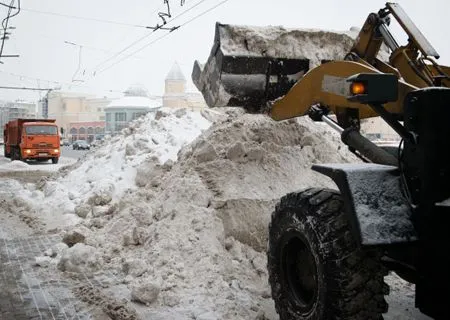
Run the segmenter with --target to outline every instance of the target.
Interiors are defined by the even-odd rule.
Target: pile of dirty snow
[[[63,271],[91,273],[111,271],[119,281],[104,289],[115,299],[120,297],[136,302],[131,304],[141,319],[277,319],[268,287],[265,250],[269,218],[276,202],[284,194],[310,186],[319,187],[333,187],[331,180],[310,170],[312,163],[357,161],[353,155],[339,143],[339,137],[326,127],[305,118],[276,122],[263,115],[248,115],[239,110],[224,110],[207,113],[214,124],[190,144],[182,148],[178,154],[178,161],[161,162],[149,156],[136,167],[135,181],[139,188],[127,190],[116,204],[97,204],[89,202],[78,208],[84,217],[82,222],[65,234],[64,241],[70,245],[58,263],[58,268]],[[110,149],[126,148],[126,142],[118,139],[111,142]],[[101,168],[90,162],[92,172]]]
[[[113,204],[130,190],[138,188],[135,182],[139,166],[144,162],[151,161],[158,163],[176,160],[178,152],[182,146],[192,141],[204,130],[210,126],[210,121],[205,118],[197,111],[190,111],[186,109],[160,109],[156,114],[150,113],[143,117],[136,120],[118,136],[114,136],[86,154],[82,159],[73,165],[62,169],[60,176],[56,179],[43,180],[35,186],[27,185],[25,189],[18,192],[22,198],[33,204],[39,214],[38,218],[50,229],[60,229],[76,223],[87,214],[83,209],[85,205],[100,205]]]
[[[310,60],[310,68],[320,65],[322,60],[342,60],[352,47],[354,42],[353,38],[345,32],[315,29],[300,29],[286,28],[282,26],[266,26],[262,27],[254,26],[228,25],[219,24],[216,27],[220,37],[220,46],[224,54],[234,56],[243,56],[272,57],[296,59],[306,59]]]

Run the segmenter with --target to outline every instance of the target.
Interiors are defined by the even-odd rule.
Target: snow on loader
[[[398,4],[388,2],[383,9],[369,15],[356,40],[345,55],[337,59],[323,59],[322,64],[310,67],[307,58],[289,49],[300,45],[305,38],[294,38],[295,32],[287,31],[289,37],[283,37],[281,30],[274,36],[273,27],[267,29],[268,44],[279,47],[266,49],[261,41],[257,52],[251,52],[251,44],[262,34],[263,30],[217,24],[215,43],[208,62],[203,66],[195,62],[192,78],[210,106],[239,105],[250,111],[267,112],[275,121],[306,115],[317,121],[324,121],[341,133],[342,140],[365,163],[313,165],[313,169],[333,179],[340,191],[313,188],[284,196],[276,206],[269,229],[268,264],[269,278],[276,309],[282,319],[381,319],[388,306],[383,297],[390,289],[382,280],[390,269],[416,286],[415,305],[425,314],[436,319],[450,319],[450,241],[448,237],[450,222],[450,147],[450,68],[435,63],[439,55]],[[395,152],[377,146],[359,133],[359,120],[380,115],[403,139]],[[395,18],[409,37],[407,44],[399,45],[388,29],[391,17]],[[380,47],[388,46],[389,59],[380,59]]]

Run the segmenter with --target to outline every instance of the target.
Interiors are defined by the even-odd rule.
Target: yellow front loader
[[[269,229],[268,266],[272,296],[281,319],[381,319],[388,308],[383,296],[389,291],[382,278],[391,270],[416,286],[416,306],[424,313],[436,319],[450,319],[450,241],[447,235],[450,227],[450,101],[450,68],[436,64],[439,55],[398,4],[388,2],[383,9],[369,15],[355,40],[343,34],[269,27],[265,29],[217,24],[215,42],[206,65],[195,62],[192,77],[210,107],[225,106],[241,106],[252,112],[264,112],[277,121],[307,115],[316,121],[324,121],[339,132],[343,142],[364,161],[353,164],[332,164],[314,165],[312,169],[332,178],[340,191],[312,188],[284,196],[277,205]],[[399,134],[402,143],[396,148],[387,150],[372,143],[360,133],[360,119],[379,116]],[[408,36],[408,43],[399,45],[389,30],[390,18],[395,18]]]

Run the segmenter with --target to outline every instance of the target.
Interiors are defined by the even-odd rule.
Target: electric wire
[[[15,9],[14,4],[15,0],[11,0],[11,2],[8,11],[7,16],[2,22],[3,32],[1,45],[0,50],[0,60],[3,54],[4,44],[7,37],[7,32],[9,20],[13,17],[19,14],[20,10],[21,12],[20,0],[18,0],[18,3],[17,12],[11,15],[11,12],[14,7]],[[2,62],[0,61],[0,63],[4,63]]]
[[[4,6],[8,8],[16,9],[16,7],[9,5],[8,5],[4,3],[0,2],[0,5]]]
[[[98,73],[102,73],[116,65],[148,47],[151,45],[168,36],[171,32],[169,32],[158,38],[146,44],[138,49],[134,51],[130,54],[125,56],[118,60],[114,63],[107,67],[99,71]],[[180,25],[180,28],[192,22],[213,10],[223,4],[229,1],[230,0],[223,0],[214,6],[197,15]],[[180,16],[178,16],[171,20],[173,21],[176,18]],[[201,2],[205,1],[206,0],[202,0]]]
[[[24,79],[27,79],[35,81],[47,82],[50,87],[50,82],[51,84],[52,82],[55,87],[60,86],[76,87],[90,89],[95,89],[91,86],[90,86],[82,84],[73,84],[75,83],[61,81],[45,79],[34,77],[26,75],[18,74],[0,70],[0,72],[14,77],[18,77],[23,83]],[[123,91],[112,89],[100,89],[99,91],[103,92],[118,93],[124,93]],[[55,88],[52,90],[61,90]]]
[[[119,25],[129,27],[142,28],[146,29],[149,27],[144,25],[134,24],[116,21],[94,18],[78,16],[71,15],[53,12],[42,11],[33,9],[26,8],[22,8],[23,11],[41,14],[62,17],[71,19],[75,19],[95,22],[108,24]]]
[[[153,30],[152,32],[141,37],[130,44],[112,56],[103,61],[95,66],[95,67],[91,69],[90,73],[94,76],[96,75],[98,70],[100,70],[102,66],[106,64],[110,61],[117,57],[132,47],[149,37],[157,30]],[[191,7],[185,10],[168,21],[167,23],[170,23],[177,19],[198,6],[208,0],[201,0]]]

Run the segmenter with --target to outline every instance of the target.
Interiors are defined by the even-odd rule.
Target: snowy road
[[[87,151],[85,150],[74,150],[73,151],[72,146],[62,146],[61,149],[61,156],[69,158],[78,159],[84,155]]]

